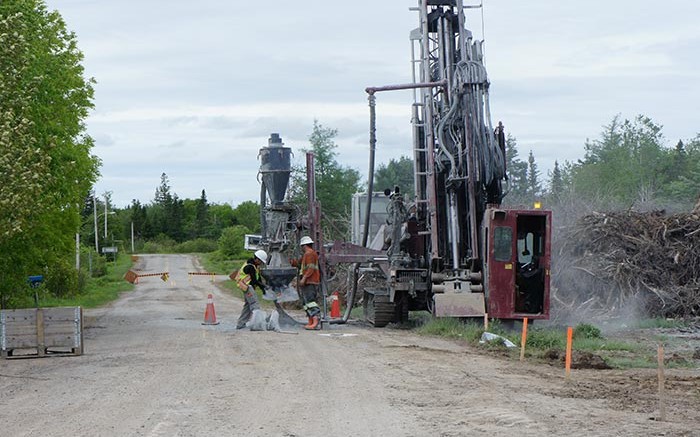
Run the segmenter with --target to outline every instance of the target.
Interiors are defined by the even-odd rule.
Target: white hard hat
[[[253,255],[264,263],[267,263],[268,256],[266,252],[263,250],[257,250]]]
[[[308,236],[305,236],[301,238],[300,243],[301,246],[311,244],[313,244],[313,240]]]

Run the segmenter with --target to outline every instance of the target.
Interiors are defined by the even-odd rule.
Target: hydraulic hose
[[[366,248],[369,234],[370,217],[373,193],[373,186],[375,159],[376,141],[376,99],[374,91],[368,90],[369,97],[368,97],[370,112],[370,125],[369,138],[370,148],[368,178],[368,192],[365,216],[363,230],[362,246]],[[354,263],[351,276],[352,286],[348,297],[347,295],[345,312],[341,319],[330,320],[330,324],[344,324],[348,320],[354,305],[355,297],[357,292],[358,280],[359,263]]]

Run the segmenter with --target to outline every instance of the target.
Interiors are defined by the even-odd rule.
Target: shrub
[[[573,336],[577,339],[602,339],[603,337],[600,329],[592,325],[588,324],[578,324],[574,329]]]
[[[211,240],[202,238],[196,238],[198,239],[183,242],[179,244],[174,247],[174,251],[177,253],[208,253],[216,251],[218,246],[216,241]]]
[[[222,234],[218,241],[218,251],[228,258],[244,259],[248,257],[248,254],[244,248],[245,234],[249,232],[247,227],[240,225],[235,225],[237,226],[228,227],[222,230]]]
[[[148,242],[144,243],[142,253],[173,253],[176,243],[173,239],[164,234],[159,234],[156,238]]]
[[[552,348],[562,349],[566,346],[566,335],[561,330],[551,329],[534,328],[529,331],[526,342],[528,347],[539,349],[554,349]]]
[[[144,243],[142,252],[145,253],[162,253],[165,251],[164,250],[163,246],[156,242],[149,241],[145,243]]]
[[[45,281],[45,285],[48,292],[55,297],[62,297],[73,296],[77,294],[79,290],[78,272],[76,271],[75,266],[65,260],[59,259],[48,266]]]
[[[104,256],[92,256],[92,277],[104,277],[107,273],[107,262]]]

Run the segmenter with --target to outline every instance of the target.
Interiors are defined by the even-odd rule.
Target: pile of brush
[[[700,315],[700,207],[691,213],[668,215],[661,211],[643,213],[633,212],[592,213],[585,216],[555,239],[552,305],[570,313],[594,311],[601,314],[614,313],[631,301],[641,301],[648,315],[658,317],[683,317]]]

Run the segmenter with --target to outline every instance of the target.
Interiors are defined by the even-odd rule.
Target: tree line
[[[668,145],[662,132],[662,126],[642,114],[630,119],[624,119],[618,115],[604,126],[597,139],[587,140],[583,146],[584,157],[575,161],[555,162],[552,170],[543,175],[531,149],[526,158],[521,160],[516,138],[508,134],[506,144],[507,180],[505,184],[507,193],[504,201],[506,205],[531,207],[535,201],[542,201],[548,208],[557,208],[573,201],[582,202],[601,208],[617,209],[658,207],[673,210],[689,210],[700,194],[700,133],[691,139],[680,140],[672,146]],[[383,188],[398,185],[411,197],[413,189],[413,161],[404,156],[381,165],[375,173],[375,186]]]

